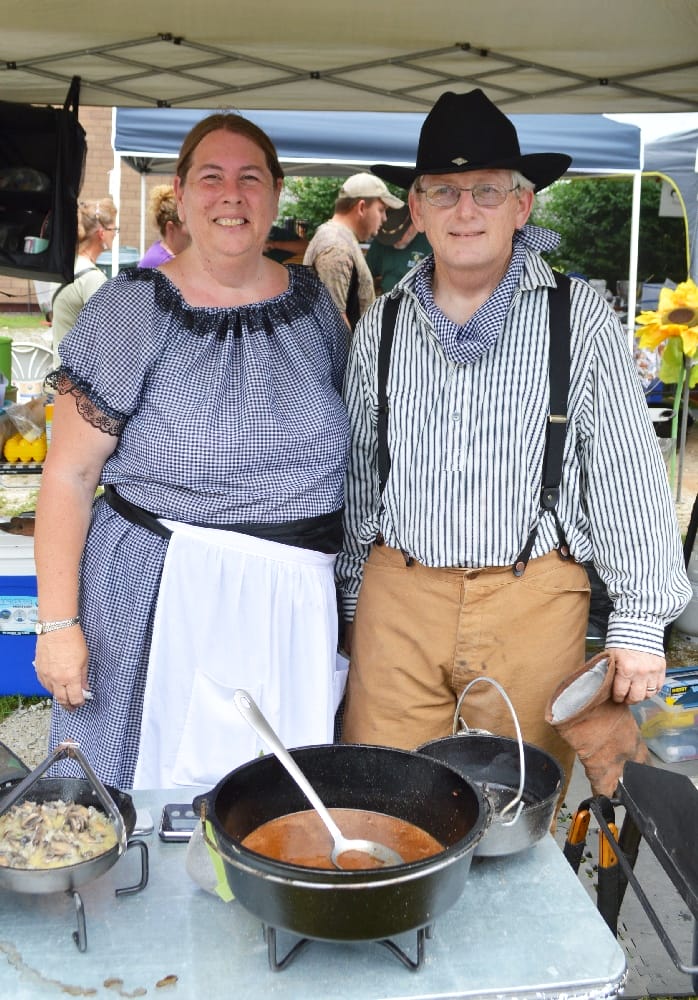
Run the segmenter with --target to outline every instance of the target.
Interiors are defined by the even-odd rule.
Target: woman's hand
[[[629,649],[619,648],[612,648],[607,650],[609,658],[615,667],[615,672],[612,696],[614,701],[632,704],[642,701],[656,693],[664,683],[666,668],[665,657]]]
[[[36,646],[36,657],[34,662],[37,678],[63,708],[70,710],[80,707],[84,704],[87,684],[88,653],[83,634],[79,624],[68,628],[38,636]]]

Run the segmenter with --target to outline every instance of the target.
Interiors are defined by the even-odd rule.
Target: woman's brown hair
[[[274,145],[265,132],[249,120],[238,114],[229,112],[225,113],[215,113],[199,121],[185,137],[182,143],[176,168],[176,174],[184,185],[195,149],[206,135],[218,130],[224,130],[247,138],[260,148],[265,157],[267,165],[275,181],[283,179],[284,173],[280,165]]]

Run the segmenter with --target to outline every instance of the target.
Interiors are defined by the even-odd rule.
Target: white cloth
[[[214,785],[229,772],[266,749],[236,709],[231,697],[236,687],[248,690],[287,747],[332,742],[334,729],[334,714],[342,693],[342,683],[334,694],[337,627],[334,556],[218,529],[203,528],[162,520],[173,533],[168,545],[157,605],[143,708],[139,754],[133,788],[172,787],[178,785]]]

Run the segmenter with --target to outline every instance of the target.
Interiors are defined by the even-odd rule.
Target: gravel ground
[[[46,700],[41,702],[21,707],[0,723],[0,741],[10,748],[30,769],[34,769],[46,758],[47,754],[50,719],[50,701]]]

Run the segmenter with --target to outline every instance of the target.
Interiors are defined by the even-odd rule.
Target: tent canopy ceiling
[[[345,176],[378,162],[413,164],[424,114],[402,113],[279,111],[245,110],[245,114],[270,135],[287,174],[319,174]],[[573,157],[572,172],[603,172],[636,170],[640,168],[640,130],[635,126],[609,120],[600,115],[512,115],[523,153],[562,150]],[[192,126],[209,112],[186,109],[118,109],[115,114],[114,147],[135,169],[145,173],[174,173],[174,162],[183,138]]]
[[[328,5],[326,0],[265,0],[264,5],[230,4],[228,0],[202,0],[198,3],[122,0],[116,4],[96,4],[90,0],[36,0],[5,5],[0,43],[0,92],[6,101],[62,104],[74,74],[82,78],[81,102],[88,105],[276,108],[281,109],[426,111],[444,90],[481,88],[508,113],[598,113],[698,111],[698,3],[693,0],[591,0],[575,4],[538,0],[534,6],[502,0],[433,0],[427,5],[406,5],[396,0],[355,0],[349,5]]]

